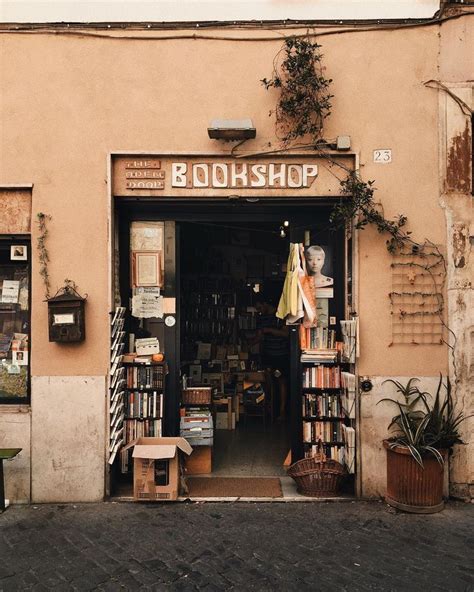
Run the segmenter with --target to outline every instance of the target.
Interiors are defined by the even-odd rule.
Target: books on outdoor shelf
[[[125,443],[127,444],[140,437],[162,437],[162,419],[148,419],[144,420],[136,419],[124,419],[124,429]]]
[[[348,372],[341,372],[341,383],[343,391],[342,398],[342,405],[345,415],[351,419],[355,419],[356,415],[355,403],[356,397],[356,375]]]
[[[303,369],[303,379],[302,384],[303,388],[340,388],[341,384],[341,369],[337,366],[332,366],[334,367],[320,365],[320,366],[311,367]]]
[[[310,458],[324,451],[325,456],[329,459],[335,460],[341,464],[344,464],[346,455],[345,450],[343,446],[336,445],[329,443],[325,444],[314,444],[306,448],[305,453],[305,458]]]
[[[334,349],[331,350],[327,349],[323,349],[319,350],[311,350],[303,351],[301,355],[301,362],[322,362],[320,363],[329,362],[336,362],[338,358],[338,350]]]
[[[325,327],[316,327],[306,328],[302,325],[300,325],[300,344],[302,350],[316,350],[336,349],[336,331]]]
[[[154,389],[154,388],[163,389],[164,385],[164,369],[162,365],[154,366],[143,365],[145,366],[135,366],[126,368],[126,380],[127,388],[145,389],[149,388]]]
[[[124,402],[125,406],[125,414],[130,418],[142,419],[153,418],[161,418],[163,414],[163,395],[158,393],[157,391],[150,392],[136,391],[131,391],[126,393]]]
[[[315,443],[319,442],[326,443],[338,443],[343,441],[343,425],[342,421],[303,421],[303,441],[307,443]]]
[[[310,417],[343,418],[343,412],[341,402],[341,397],[338,395],[328,395],[324,394],[319,395],[313,394],[308,394],[303,398],[302,407],[302,416],[308,418]]]

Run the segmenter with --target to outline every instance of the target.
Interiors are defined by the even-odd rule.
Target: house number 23
[[[389,149],[380,149],[378,150],[374,150],[373,155],[373,159],[374,163],[383,164],[391,163],[392,161],[392,151]]]

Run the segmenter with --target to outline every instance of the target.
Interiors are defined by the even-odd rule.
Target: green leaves
[[[462,443],[459,432],[459,426],[465,418],[462,412],[456,412],[452,397],[451,384],[448,377],[446,385],[443,384],[443,378],[441,373],[435,397],[431,406],[427,400],[432,398],[430,393],[420,390],[417,384],[419,378],[410,378],[406,385],[392,379],[385,380],[383,384],[390,383],[396,387],[397,392],[403,396],[403,403],[396,399],[388,398],[381,399],[378,403],[387,402],[396,405],[399,413],[393,417],[388,427],[389,431],[395,427],[395,433],[389,440],[391,449],[401,445],[408,448],[415,461],[423,468],[423,457],[429,454],[434,456],[440,464],[444,464],[444,457],[440,451],[450,449],[456,443]],[[446,393],[443,399],[441,394],[444,387]]]
[[[283,58],[279,67],[275,66],[272,79],[263,78],[261,82],[268,91],[272,87],[280,90],[280,98],[274,111],[276,117],[278,137],[286,144],[309,135],[315,144],[321,137],[324,119],[330,114],[332,96],[327,90],[332,81],[323,75],[321,65],[322,55],[319,50],[321,46],[307,38],[292,37],[287,38],[275,61],[283,53]]]
[[[406,244],[416,244],[409,236],[411,232],[401,230],[407,223],[407,217],[401,213],[393,220],[386,220],[380,205],[375,203],[373,198],[375,189],[373,179],[366,182],[361,180],[355,172],[350,172],[346,179],[340,182],[342,193],[344,197],[339,203],[335,205],[330,216],[330,221],[337,226],[345,227],[353,221],[356,229],[363,229],[369,224],[374,225],[379,233],[387,233],[391,235],[386,242],[387,249],[390,253],[394,253]]]

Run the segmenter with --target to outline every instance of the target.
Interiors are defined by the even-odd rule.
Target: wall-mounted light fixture
[[[252,139],[256,137],[256,128],[254,127],[251,119],[231,120],[223,120],[217,119],[211,121],[208,131],[209,138],[214,139],[218,139],[228,141],[237,141],[241,140]]]

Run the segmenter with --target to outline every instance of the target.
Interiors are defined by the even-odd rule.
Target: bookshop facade
[[[137,437],[182,436],[194,449],[188,460],[189,472],[212,477],[274,478],[284,483],[287,462],[322,451],[345,466],[347,495],[383,497],[386,487],[384,438],[394,410],[378,401],[394,394],[383,381],[419,377],[423,389],[435,393],[440,372],[455,381],[458,404],[469,415],[470,322],[467,314],[470,291],[469,231],[471,172],[458,165],[464,152],[470,156],[471,121],[450,96],[423,83],[441,77],[456,96],[472,107],[472,76],[447,46],[461,37],[462,19],[415,28],[367,31],[353,24],[354,35],[336,35],[314,24],[316,32],[324,30],[324,66],[332,79],[333,110],[324,127],[325,151],[304,148],[283,150],[271,111],[276,107],[277,89],[266,90],[259,81],[269,76],[283,36],[307,31],[282,27],[264,34],[256,26],[214,31],[208,38],[185,26],[170,33],[158,26],[116,29],[53,25],[26,36],[7,26],[2,38],[6,55],[2,99],[5,106],[0,177],[0,448],[22,448],[21,454],[5,465],[6,494],[14,502],[97,501],[109,495],[132,495],[132,443]],[[385,238],[372,227],[345,232],[330,223],[331,208],[342,198],[340,182],[353,170],[374,183],[387,220],[404,213],[414,237],[425,237],[443,253],[446,269],[432,251],[435,275],[419,273],[421,254],[393,256],[386,249]],[[257,136],[240,145],[209,137],[208,128],[214,118],[232,120],[250,116]],[[472,480],[472,447],[458,447],[450,464],[451,490],[466,497]],[[292,285],[299,280],[302,308],[292,300]],[[461,427],[467,443],[472,424],[470,419]],[[449,330],[457,334],[456,347],[451,354]],[[279,496],[279,485],[267,495]],[[444,302],[439,315],[434,303]]]

